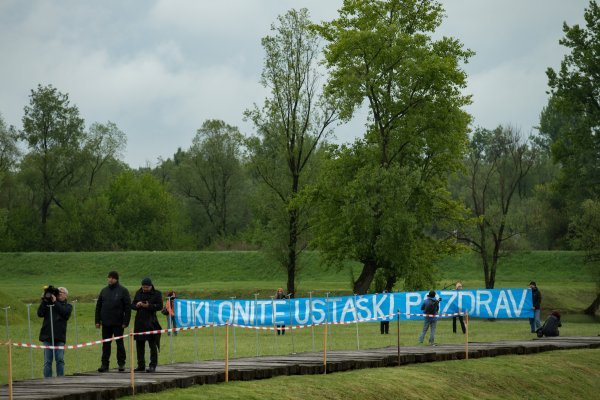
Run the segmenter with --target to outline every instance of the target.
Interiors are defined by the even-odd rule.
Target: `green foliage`
[[[600,102],[598,94],[600,88],[598,80],[600,73],[600,30],[600,8],[596,1],[590,1],[589,6],[586,10],[584,16],[586,22],[585,26],[563,24],[565,36],[559,43],[571,51],[564,58],[558,71],[548,68],[547,73],[551,95],[547,107],[543,110],[540,121],[540,132],[547,142],[554,158],[561,166],[561,172],[555,188],[566,201],[565,205],[571,215],[578,214],[581,202],[589,198],[596,200],[600,197],[600,163],[598,159],[600,152]]]
[[[131,172],[124,172],[113,180],[107,192],[108,200],[108,211],[114,220],[114,233],[113,246],[118,249],[136,249],[140,250],[147,249],[163,250],[172,248],[178,236],[179,230],[174,199],[156,179],[151,174],[144,174],[137,176]]]
[[[458,185],[464,192],[459,195],[469,209],[473,224],[466,224],[458,230],[457,237],[471,245],[474,251],[480,254],[486,287],[494,288],[498,260],[509,241],[524,232],[527,219],[515,212],[515,206],[525,194],[524,180],[535,163],[537,155],[528,142],[522,140],[520,133],[509,127],[499,127],[492,131],[479,128],[474,132],[470,145],[470,150],[465,161],[466,167]],[[524,211],[523,207],[516,210]]]
[[[200,221],[194,225],[204,230],[203,235],[208,236],[208,243],[212,242],[218,238],[223,238],[234,235],[244,226],[248,223],[248,209],[245,197],[249,190],[243,166],[244,156],[244,148],[243,137],[237,127],[231,126],[220,120],[206,120],[198,131],[191,147],[187,152],[180,154],[179,162],[177,166],[173,168],[173,186],[178,194],[190,202],[195,214],[201,214],[194,217]]]
[[[298,201],[297,196],[304,186],[311,181],[315,156],[337,115],[335,108],[320,92],[318,87],[319,73],[317,69],[320,48],[317,34],[309,29],[310,24],[308,10],[290,11],[278,18],[278,24],[271,27],[272,35],[263,38],[262,43],[265,53],[265,60],[260,82],[270,89],[270,94],[260,109],[255,104],[254,109],[246,111],[245,116],[257,127],[258,135],[248,141],[251,167],[261,187],[257,191],[260,197],[256,204],[261,203],[256,211],[264,234],[269,236],[270,251],[288,272],[287,292],[293,294],[295,290],[295,275],[299,255],[304,248],[308,209]]]
[[[459,65],[473,55],[455,39],[445,38],[435,41],[430,37],[442,21],[442,9],[439,3],[427,1],[390,1],[376,2],[345,1],[336,20],[314,27],[328,42],[325,52],[326,63],[331,75],[326,92],[340,104],[342,118],[350,119],[355,109],[366,100],[369,108],[369,122],[363,139],[355,141],[354,146],[331,150],[331,162],[325,167],[314,197],[319,202],[315,242],[329,264],[338,264],[346,258],[360,261],[365,267],[353,286],[356,293],[365,293],[379,267],[386,269],[389,280],[387,286],[391,288],[397,277],[402,277],[409,287],[425,287],[431,283],[432,276],[427,267],[435,257],[451,247],[425,233],[435,223],[442,225],[458,215],[458,209],[444,188],[447,175],[458,168],[466,140],[466,133],[469,117],[461,108],[471,101],[460,92],[466,85],[466,75]]]

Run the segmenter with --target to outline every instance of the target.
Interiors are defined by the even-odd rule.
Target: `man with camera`
[[[122,336],[130,321],[131,312],[130,303],[131,302],[130,295],[127,289],[119,284],[119,274],[115,271],[110,271],[107,276],[108,286],[102,289],[96,302],[95,319],[96,328],[102,328],[102,338],[105,339]],[[103,342],[101,361],[101,365],[97,372],[107,372],[109,369],[109,364],[111,353],[111,341]],[[125,371],[126,355],[123,339],[116,339],[117,355],[117,361],[119,373]]]
[[[42,297],[37,313],[38,317],[43,318],[43,323],[40,331],[39,340],[46,346],[64,346],[66,341],[67,322],[71,315],[73,306],[67,303],[68,291],[65,287],[59,287],[47,286]],[[52,377],[52,363],[54,358],[56,365],[56,376],[64,376],[64,348],[62,349],[44,349],[44,363],[43,374],[46,379]]]
[[[432,289],[428,294],[426,299],[422,302],[421,309],[426,315],[424,319],[424,324],[423,329],[419,337],[419,342],[423,344],[424,338],[428,328],[430,329],[429,345],[435,345],[434,343],[436,327],[437,319],[437,314],[439,310],[439,303],[442,298],[436,299],[436,292]]]

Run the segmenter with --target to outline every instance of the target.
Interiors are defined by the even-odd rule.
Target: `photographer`
[[[429,341],[429,345],[435,345],[434,343],[436,327],[437,319],[437,314],[439,310],[439,303],[441,299],[436,299],[436,292],[432,289],[428,294],[426,299],[422,302],[421,309],[427,315],[424,319],[424,324],[423,329],[419,337],[419,343],[423,343],[424,338],[428,328],[431,327]]]
[[[53,286],[48,286],[45,290],[42,300],[38,308],[37,316],[44,319],[40,332],[39,339],[46,346],[64,346],[66,341],[67,322],[71,315],[73,306],[67,303],[68,291],[65,287],[54,288]],[[44,349],[44,365],[43,374],[46,379],[52,377],[52,363],[54,358],[56,365],[56,376],[64,376],[64,349]]]

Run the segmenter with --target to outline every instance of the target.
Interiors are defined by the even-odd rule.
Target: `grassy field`
[[[191,388],[166,391],[155,394],[139,395],[127,399],[151,400],[234,399],[304,399],[308,398],[329,399],[426,399],[587,399],[597,398],[600,390],[600,369],[598,365],[600,349],[592,350],[580,350],[558,351],[526,356],[514,356],[410,365],[397,368],[383,368],[323,375],[279,377],[262,381],[232,382],[215,385],[196,386]]]
[[[264,299],[273,294],[276,287],[285,287],[286,274],[269,259],[257,252],[125,252],[121,253],[0,253],[0,307],[10,306],[8,335],[14,341],[29,342],[27,304],[31,304],[32,342],[37,343],[40,321],[35,314],[43,284],[51,284],[68,287],[76,312],[69,322],[68,339],[69,344],[100,339],[100,332],[93,326],[94,299],[105,284],[107,272],[115,268],[121,274],[121,283],[132,291],[138,288],[141,277],[150,276],[159,290],[175,289],[180,297],[225,298],[232,296],[240,298],[254,298],[254,292]],[[498,272],[497,287],[524,287],[531,279],[536,280],[544,296],[544,309],[560,308],[565,316],[561,335],[596,335],[600,333],[598,321],[582,315],[580,311],[594,299],[595,285],[580,253],[566,252],[532,252],[518,254],[503,259]],[[238,328],[230,339],[231,356],[237,357],[307,351],[318,350],[322,342],[322,328],[299,330],[282,338],[268,332],[257,332]],[[174,339],[163,335],[159,363],[224,358],[224,328],[207,328],[191,332],[182,332]],[[306,253],[298,279],[299,296],[306,296],[309,290],[316,296],[322,296],[327,291],[337,294],[350,294],[350,269],[357,275],[360,266],[351,264],[343,271],[325,270],[319,265],[318,253]],[[395,344],[396,327],[392,325],[392,335],[380,336],[378,323],[364,323],[357,326],[335,326],[330,329],[329,348],[333,350],[379,347]],[[528,322],[523,320],[471,320],[470,341],[490,341],[502,339],[531,339]],[[460,279],[467,288],[480,288],[484,286],[477,260],[468,254],[439,263],[439,289]],[[100,346],[94,346],[66,352],[66,374],[92,370],[99,366]],[[15,379],[32,378],[30,356],[34,366],[33,377],[41,377],[42,352],[38,350],[15,349]],[[414,345],[421,327],[420,322],[402,322],[400,338],[403,345]],[[443,320],[438,323],[437,341],[441,343],[461,343],[465,337],[451,334],[451,321]],[[0,382],[6,382],[6,349],[0,346]],[[0,313],[0,321],[4,322],[4,315]],[[2,329],[0,339],[6,336]]]

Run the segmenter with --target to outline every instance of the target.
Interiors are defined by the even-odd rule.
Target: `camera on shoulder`
[[[53,294],[56,298],[59,296],[59,292],[58,288],[57,288],[52,285],[47,285],[45,286],[44,287],[44,291],[42,296],[42,300],[45,302],[52,303],[52,298]]]

